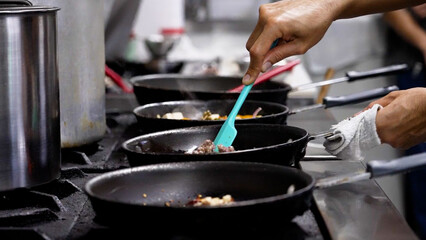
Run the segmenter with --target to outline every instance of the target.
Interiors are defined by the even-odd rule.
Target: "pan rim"
[[[316,178],[313,176],[299,169],[274,164],[254,162],[224,161],[205,161],[201,162],[197,161],[188,161],[186,162],[174,162],[153,164],[116,170],[101,174],[87,181],[84,186],[84,192],[91,198],[116,204],[125,204],[130,206],[148,208],[178,210],[197,211],[201,211],[219,209],[235,208],[246,207],[254,205],[263,204],[285,200],[312,190],[315,188]],[[92,188],[99,182],[101,182],[105,179],[109,179],[131,174],[134,172],[140,172],[144,170],[161,169],[177,166],[182,168],[187,165],[193,165],[196,164],[201,164],[205,165],[210,164],[221,164],[219,165],[227,164],[232,165],[232,164],[263,167],[286,169],[284,171],[295,171],[299,175],[309,178],[309,184],[308,184],[302,188],[296,190],[290,194],[286,193],[272,196],[247,200],[237,201],[232,204],[216,206],[200,206],[194,207],[182,205],[182,206],[171,205],[166,207],[159,205],[151,205],[142,203],[133,203],[105,197],[105,195],[99,196],[99,194],[94,193]]]
[[[157,102],[145,104],[137,107],[133,109],[133,114],[136,116],[148,119],[159,119],[152,117],[148,117],[141,114],[140,111],[151,107],[155,107],[161,105],[177,105],[187,103],[202,104],[206,104],[210,102],[236,102],[236,100],[228,99],[212,99],[208,100],[181,100],[171,101]],[[284,115],[290,115],[290,108],[285,105],[278,103],[266,101],[247,100],[244,102],[248,102],[254,104],[258,103],[260,105],[266,105],[266,104],[282,109],[281,112],[265,115],[258,118],[267,119]],[[186,120],[174,119],[165,119],[163,120],[178,121],[185,121],[189,123],[194,122],[216,123],[220,123],[224,124],[225,120],[212,120],[190,119]],[[249,119],[235,119],[239,122],[243,122],[253,120],[253,118]]]
[[[177,131],[188,130],[192,130],[212,128],[217,128],[221,126],[220,124],[209,125],[201,126],[195,126],[182,128],[172,129],[160,131],[144,134],[131,138],[125,141],[120,146],[126,151],[137,154],[148,155],[154,156],[157,155],[171,156],[182,155],[187,155],[196,158],[197,156],[214,155],[229,155],[241,153],[248,153],[263,150],[267,150],[272,149],[286,145],[290,146],[297,144],[305,139],[309,137],[309,133],[305,130],[301,128],[293,126],[286,125],[272,124],[264,124],[242,123],[240,124],[235,124],[235,126],[277,126],[281,127],[292,128],[305,131],[305,135],[291,142],[287,143],[281,143],[273,145],[256,148],[237,150],[233,152],[227,152],[208,154],[185,154],[185,152],[140,152],[130,149],[128,146],[137,141],[141,138],[148,138],[152,136],[163,135],[170,134]]]
[[[149,89],[161,90],[174,91],[180,91],[179,89],[171,88],[157,87],[149,86],[140,83],[144,81],[148,81],[160,78],[185,78],[194,79],[202,77],[203,78],[219,78],[217,77],[224,78],[235,78],[235,76],[201,76],[193,75],[171,74],[149,74],[147,75],[137,76],[130,78],[130,82],[134,88],[143,87]],[[277,83],[277,85],[281,85],[283,88],[265,89],[253,89],[249,92],[254,93],[261,93],[259,92],[268,93],[273,93],[285,91],[291,91],[292,87],[286,83]],[[228,92],[225,90],[220,90],[202,91],[196,90],[198,91],[188,91],[186,92],[201,93],[217,93],[240,94],[237,92]],[[242,75],[241,78],[242,80]]]

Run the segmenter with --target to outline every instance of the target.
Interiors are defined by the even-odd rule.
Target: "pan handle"
[[[391,175],[399,173],[411,171],[426,167],[426,153],[422,153],[413,155],[399,158],[389,161],[384,161],[374,160],[367,163],[366,170],[361,172],[356,172],[329,177],[324,178],[317,181],[315,185],[315,188],[321,189],[353,182],[385,176]]]
[[[407,71],[409,68],[407,64],[400,64],[398,65],[393,65],[375,69],[368,71],[359,72],[355,71],[350,71],[346,73],[346,75],[349,79],[348,80],[349,82],[361,79],[379,76],[383,76],[402,72]]]
[[[362,92],[349,95],[339,96],[332,96],[326,97],[322,99],[323,104],[316,104],[302,107],[291,110],[288,114],[291,115],[293,114],[321,108],[328,108],[345,105],[358,103],[370,100],[377,98],[382,97],[393,91],[399,90],[398,86],[393,85],[388,87],[380,88],[369,90]]]
[[[376,160],[368,162],[366,171],[370,173],[372,178],[390,175],[417,169],[419,168],[426,167],[426,153],[420,153],[422,154],[417,154],[399,158],[389,161],[380,161]]]
[[[379,88],[378,88],[349,95],[333,97],[334,96],[330,96],[323,98],[324,109],[325,108],[327,108],[339,106],[358,103],[377,98],[382,97],[393,91],[399,90],[399,88],[395,85],[387,87]]]
[[[321,137],[327,138],[332,136],[334,135],[333,131],[329,130],[325,131],[317,133],[310,134],[308,137],[308,141],[311,141],[317,139]]]
[[[400,64],[398,65],[392,65],[362,72],[352,71],[347,72],[345,76],[339,78],[310,83],[300,85],[292,88],[292,91],[297,91],[329,85],[331,84],[335,84],[343,82],[352,82],[361,79],[369,78],[388,75],[403,72],[409,70],[408,64]]]

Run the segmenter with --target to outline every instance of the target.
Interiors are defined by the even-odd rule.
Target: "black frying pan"
[[[252,226],[277,223],[281,228],[283,223],[305,212],[311,205],[312,193],[315,188],[324,188],[351,182],[384,176],[418,168],[426,165],[426,153],[389,161],[370,161],[365,172],[358,172],[340,176],[323,179],[316,181],[312,176],[298,169],[270,164],[239,162],[191,162],[158,164],[115,171],[101,175],[90,180],[85,186],[85,191],[89,196],[97,216],[98,221],[114,226],[126,225],[139,226],[142,236],[145,229],[162,226],[165,231],[176,228],[180,229],[185,228],[195,231],[202,229],[205,234],[226,229],[235,230],[239,226],[247,230]],[[199,194],[206,196],[220,197],[229,193],[235,200],[233,204],[222,206],[207,206],[195,207],[187,204]],[[291,194],[287,191],[292,184],[296,188]]]
[[[134,77],[130,80],[134,90],[134,93],[140,105],[144,105],[149,103],[170,101],[177,100],[185,100],[196,99],[200,100],[223,99],[237,99],[240,92],[229,92],[227,91],[241,85],[241,77],[211,76],[192,76],[177,74],[153,74],[148,75]],[[356,71],[347,72],[345,77],[294,87],[284,83],[279,83],[267,81],[254,86],[247,97],[247,100],[256,100],[280,103],[286,105],[287,96],[290,91],[297,91],[345,81],[353,81],[372,77],[381,76],[398,73],[409,69],[405,63],[400,65],[393,65],[364,72],[354,72]]]
[[[312,136],[305,130],[301,128],[290,126],[274,124],[235,124],[238,133],[233,145],[236,151],[232,152],[212,154],[188,154],[184,153],[195,146],[200,146],[207,138],[213,141],[222,125],[216,125],[200,126],[161,131],[143,135],[127,140],[122,144],[122,148],[126,154],[130,165],[136,166],[159,163],[172,162],[201,161],[230,161],[263,162],[288,166],[292,165],[304,157],[306,148],[308,142],[318,136]]]
[[[183,100],[179,101],[171,101],[156,103],[152,103],[136,107],[133,112],[137,119],[140,126],[144,133],[195,126],[223,124],[225,120],[201,120],[202,113],[208,110],[221,116],[225,116],[230,113],[235,104],[235,100]],[[259,117],[244,119],[236,119],[236,123],[257,123],[280,124],[285,124],[288,115],[308,110],[319,108],[328,108],[357,103],[384,96],[393,91],[398,90],[398,86],[392,86],[388,87],[373,89],[357,93],[344,96],[331,96],[323,98],[323,103],[291,110],[286,106],[278,103],[261,101],[246,100],[238,113],[242,115],[251,115],[260,107]],[[181,112],[183,116],[191,120],[171,119],[167,119],[157,117],[172,112]]]

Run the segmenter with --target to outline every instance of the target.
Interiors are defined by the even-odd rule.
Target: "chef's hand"
[[[426,141],[426,88],[410,88],[412,89],[395,91],[382,98],[370,103],[367,109],[378,103],[384,107],[378,111],[376,118],[376,126],[378,135],[380,138],[382,143],[390,144],[393,148],[407,149],[413,146]]]
[[[250,54],[250,65],[242,81],[246,85],[254,82],[260,72],[264,72],[275,63],[285,58],[293,55],[304,54],[322,38],[333,21],[338,19],[355,17],[363,15],[388,11],[416,5],[425,2],[425,0],[321,0],[282,0],[277,2],[261,5],[259,9],[259,15],[257,25],[246,43],[246,47]],[[270,47],[276,39],[280,39],[278,45],[270,51]]]
[[[273,64],[289,56],[303,54],[318,42],[322,38],[334,19],[331,10],[334,4],[323,4],[327,1],[307,0],[284,0],[268,4],[261,5],[259,9],[259,16],[257,24],[246,44],[246,48],[250,53],[250,65],[243,79],[243,84],[249,84],[255,81],[260,72],[264,72],[270,68]],[[276,39],[279,39],[278,45],[272,49],[269,48]]]

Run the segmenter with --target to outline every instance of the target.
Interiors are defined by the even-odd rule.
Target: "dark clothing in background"
[[[393,64],[406,63],[411,67],[411,71],[398,75],[397,78],[398,85],[401,90],[417,87],[426,87],[426,81],[424,57],[421,51],[410,43],[406,41],[389,26],[388,25],[387,34],[387,52],[385,60],[386,64]],[[416,232],[421,239],[426,239],[426,170],[416,170],[405,175],[406,185],[406,213],[407,221]],[[405,151],[405,155],[410,155],[418,153],[426,152],[426,143],[422,143]],[[412,10],[407,9],[419,25],[424,29],[426,29],[426,18],[420,19]]]
[[[386,41],[387,43],[386,50],[387,48],[385,61],[386,65],[402,63],[406,63],[410,66],[413,66],[417,62],[423,63],[423,69],[425,64],[423,54],[414,46],[410,43],[406,41],[388,25],[386,35]],[[426,18],[422,19],[416,15],[412,10],[408,10],[412,16],[420,26],[424,29],[426,29]]]

